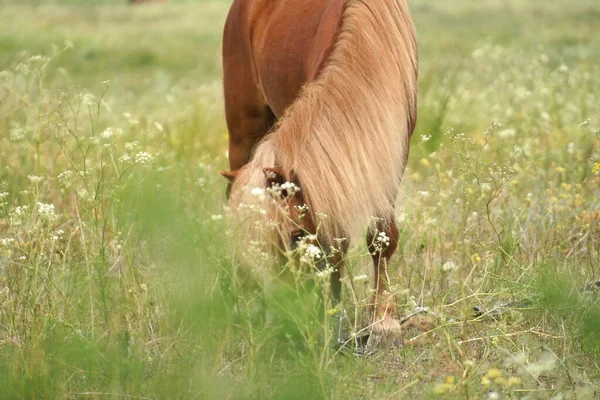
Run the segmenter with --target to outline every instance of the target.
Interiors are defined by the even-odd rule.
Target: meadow
[[[224,122],[220,76],[220,42],[229,0],[176,1],[131,7],[119,0],[0,0],[0,399],[318,399],[593,399],[600,398],[600,311],[597,282],[600,271],[600,6],[595,0],[487,0],[409,0],[418,33],[420,53],[419,116],[397,213],[402,241],[390,268],[390,279],[401,316],[420,311],[427,317],[427,329],[406,328],[403,347],[378,345],[372,355],[360,356],[335,346],[336,315],[344,313],[343,334],[350,339],[368,324],[371,260],[361,241],[350,254],[341,305],[334,309],[324,296],[328,281],[309,270],[294,270],[292,281],[282,279],[266,305],[259,279],[239,264],[221,170],[227,167],[227,130]],[[265,307],[275,311],[275,322],[265,323]]]

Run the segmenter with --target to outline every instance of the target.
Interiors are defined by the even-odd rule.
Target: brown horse
[[[414,27],[405,0],[234,0],[224,30],[223,56],[225,108],[229,134],[230,171],[222,172],[230,181],[228,193],[232,210],[259,208],[267,212],[244,215],[244,221],[254,235],[258,232],[257,220],[280,217],[277,221],[278,242],[286,248],[303,236],[309,234],[324,248],[340,243],[335,269],[331,276],[334,298],[339,299],[340,289],[341,260],[351,238],[367,229],[367,244],[372,255],[375,273],[374,328],[380,331],[399,333],[400,325],[395,316],[395,304],[388,288],[387,266],[398,244],[398,232],[394,215],[395,203],[408,157],[408,145],[416,120],[418,58]],[[265,190],[276,195],[263,196]]]

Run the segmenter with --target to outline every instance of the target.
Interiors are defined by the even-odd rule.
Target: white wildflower
[[[146,152],[140,152],[135,155],[135,163],[138,164],[146,164],[150,163],[153,159],[153,156],[150,154]]]
[[[212,215],[211,218],[214,221],[218,221],[223,219],[223,215],[219,214],[214,214],[216,215]]]
[[[420,144],[424,143],[428,141],[432,138],[432,135],[421,135],[419,143]]]
[[[24,139],[25,137],[25,129],[21,126],[16,124],[11,127],[10,131],[9,136],[10,141],[14,142],[18,142]]]
[[[369,279],[367,275],[366,274],[362,274],[353,278],[353,281],[357,283],[362,282],[368,282]]]
[[[13,238],[2,238],[4,239],[0,239],[0,246],[7,247],[11,246],[15,241],[15,239]]]
[[[114,135],[115,137],[115,128],[111,127],[108,127],[103,131],[101,135],[103,139],[111,139]]]
[[[329,278],[332,274],[334,272],[333,268],[329,267],[317,272],[316,271],[316,276],[318,279],[325,280],[329,279]]]
[[[28,207],[29,206],[25,205],[23,206],[18,206],[11,212],[9,220],[11,225],[14,226],[19,226],[23,224],[23,219],[22,219],[28,211]]]
[[[137,149],[139,146],[139,142],[137,141],[132,141],[134,142],[129,142],[125,143],[125,147],[126,151],[130,151],[129,152],[137,150]]]
[[[9,196],[9,192],[0,192],[0,200],[2,200],[8,197]]]
[[[161,123],[157,122],[155,122],[154,125],[157,130],[162,133],[163,131],[164,133],[164,127]]]
[[[321,258],[322,254],[322,252],[320,248],[314,245],[310,244],[309,244],[306,249],[305,251],[305,255],[311,259],[317,259]]]
[[[64,187],[65,188],[71,188],[73,185],[74,178],[75,174],[71,170],[67,170],[60,173],[57,178],[60,185]]]
[[[458,268],[456,264],[455,263],[451,261],[448,261],[443,264],[442,269],[445,272],[449,272],[457,269]]]
[[[38,202],[37,203],[37,212],[41,219],[50,222],[54,221],[57,217],[55,213],[55,208],[53,204],[49,204]]]
[[[97,101],[96,97],[92,94],[88,92],[85,92],[81,99],[82,104],[90,107],[95,106],[96,106],[97,102]]]
[[[500,394],[497,392],[493,391],[489,393],[487,399],[490,400],[499,400],[500,398]]]
[[[119,161],[122,162],[127,162],[131,160],[131,156],[127,154],[125,154],[119,158]]]
[[[32,175],[28,175],[28,177],[29,181],[33,184],[37,184],[42,182],[44,179],[44,177]]]
[[[424,198],[426,199],[427,198],[431,197],[430,193],[427,191],[419,191],[418,194]]]

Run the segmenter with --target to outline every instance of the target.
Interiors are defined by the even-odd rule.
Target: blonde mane
[[[287,110],[271,133],[266,136],[256,148],[252,159],[240,172],[232,189],[231,208],[254,203],[267,206],[268,202],[243,188],[254,187],[265,188],[266,184],[263,168],[278,166],[289,180],[297,176],[309,214],[319,223],[318,234],[326,242],[341,237],[350,238],[365,230],[373,217],[389,218],[394,212],[394,205],[406,164],[409,140],[416,117],[417,97],[417,48],[414,28],[405,0],[348,0],[338,38],[327,62],[317,78],[305,85],[298,98]]]

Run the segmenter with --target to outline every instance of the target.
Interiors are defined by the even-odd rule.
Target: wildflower
[[[493,391],[489,393],[487,399],[490,400],[499,400],[500,398],[500,394],[497,392]]]
[[[320,279],[325,280],[329,279],[329,278],[334,271],[333,268],[329,267],[328,267],[316,273],[316,277]]]
[[[135,141],[131,142],[127,142],[125,145],[126,152],[127,151],[132,151],[136,150],[139,146],[139,142],[138,141]]]
[[[353,278],[353,281],[357,283],[362,282],[368,282],[368,276],[366,274],[362,274]]]
[[[103,131],[101,135],[103,139],[108,139],[112,138],[115,134],[115,129],[111,127],[108,127]]]
[[[94,106],[97,104],[97,100],[95,96],[88,92],[85,92],[81,99],[82,104],[88,106]]]
[[[442,269],[445,272],[449,272],[454,270],[458,268],[456,264],[455,263],[451,261],[448,261],[443,264]]]
[[[119,161],[123,162],[127,162],[131,160],[131,156],[127,154],[125,154],[119,158]]]
[[[592,170],[593,173],[596,174],[600,174],[600,162],[596,162],[593,167]]]
[[[13,238],[3,238],[5,239],[0,239],[0,246],[7,247],[8,247],[14,243],[15,241],[15,239]]]
[[[50,222],[54,221],[57,217],[55,213],[55,208],[53,204],[49,204],[38,202],[37,203],[37,211],[41,219]]]
[[[427,191],[419,191],[418,194],[424,198],[427,198],[431,197],[430,193]]]
[[[218,221],[223,219],[223,215],[219,214],[214,214],[216,215],[212,215],[211,218],[214,221]]]
[[[314,259],[318,259],[322,256],[322,252],[321,249],[314,245],[310,244],[309,244],[306,249],[305,251],[305,255],[314,260]]]
[[[36,184],[42,182],[44,179],[44,177],[32,175],[29,175],[28,177],[29,181],[33,184]]]
[[[59,184],[65,188],[71,188],[73,185],[74,175],[73,171],[69,170],[67,170],[60,173],[57,178],[59,182]]]
[[[154,125],[156,129],[160,132],[164,132],[164,127],[161,123],[157,122],[155,122]]]
[[[9,193],[7,192],[0,192],[0,200],[2,200],[9,196]]]
[[[520,378],[516,377],[510,377],[507,381],[507,386],[517,386],[521,384],[521,382]]]
[[[424,143],[428,141],[432,138],[432,135],[421,135],[420,139],[419,144]]]
[[[145,283],[141,283],[143,284],[140,284],[140,289],[141,287],[142,291],[146,292],[148,289],[146,284]]]
[[[17,206],[14,211],[10,214],[10,224],[13,226],[19,226],[23,223],[22,219],[28,211],[29,207],[26,205],[22,205],[24,206]]]
[[[502,376],[502,374],[500,370],[496,368],[492,368],[487,372],[486,376],[490,379],[494,379]]]
[[[147,164],[151,162],[153,158],[154,157],[150,154],[146,152],[140,152],[135,155],[135,163],[138,164]]]
[[[25,137],[25,129],[19,125],[13,125],[10,130],[9,137],[10,141],[14,142],[18,142],[24,139]]]
[[[51,237],[51,240],[54,242],[59,240],[62,239],[64,232],[62,229],[58,229]]]
[[[386,248],[388,245],[389,247],[390,239],[385,232],[380,232],[377,237],[377,242],[382,248]]]

